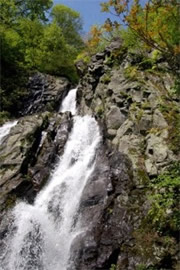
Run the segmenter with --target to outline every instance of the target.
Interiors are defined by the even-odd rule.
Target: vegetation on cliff
[[[146,5],[142,6],[139,1],[134,1],[133,5],[129,6],[130,1],[109,1],[102,4],[103,11],[116,13],[116,21],[107,20],[104,25],[92,27],[86,50],[78,58],[86,61],[88,65],[88,71],[82,79],[82,94],[87,104],[101,121],[105,121],[107,128],[106,138],[121,152],[126,153],[133,163],[134,175],[134,190],[127,200],[128,216],[129,220],[133,208],[135,219],[132,236],[134,243],[131,247],[128,242],[119,245],[120,252],[115,261],[111,263],[111,270],[129,269],[144,270],[162,270],[179,269],[178,254],[179,231],[180,227],[179,202],[179,179],[180,167],[179,158],[180,132],[179,95],[180,91],[179,70],[179,59],[180,55],[179,46],[179,1],[147,1]],[[115,125],[122,121],[118,130]],[[93,81],[93,96],[90,86]],[[133,197],[137,192],[138,196],[134,199]],[[114,213],[114,210],[110,209],[110,214]],[[136,260],[136,267],[132,264]]]
[[[148,52],[154,50],[157,56],[161,56],[165,58],[169,66],[169,70],[177,75],[179,70],[180,48],[179,42],[180,38],[179,23],[179,1],[175,0],[169,1],[159,0],[161,1],[153,0],[148,0],[144,6],[139,0],[132,1],[116,0],[118,1],[109,0],[101,4],[103,12],[108,12],[115,15],[115,19],[113,22],[109,19],[101,26],[94,25],[91,30],[91,35],[87,42],[87,48],[85,54],[87,56],[99,51],[101,51],[114,39],[121,38],[125,47],[130,50],[135,49],[143,54]],[[179,91],[179,80],[176,80],[176,87]]]

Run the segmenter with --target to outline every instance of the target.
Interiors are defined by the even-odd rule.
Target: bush
[[[177,232],[180,228],[179,198],[180,178],[180,162],[174,162],[167,171],[160,175],[156,178],[152,180],[150,187],[152,191],[152,195],[150,197],[151,203],[151,207],[148,213],[147,218],[147,222],[151,223],[154,229],[161,233],[166,234],[172,234]]]

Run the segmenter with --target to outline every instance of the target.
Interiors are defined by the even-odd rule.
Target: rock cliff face
[[[71,86],[70,82],[65,78],[56,78],[56,77],[40,73],[36,73],[30,77],[29,80],[27,87],[29,93],[27,97],[24,101],[24,107],[23,107],[21,112],[19,113],[22,115],[34,114],[35,113],[49,111],[53,112],[54,111],[58,111],[60,105],[63,98],[65,97],[69,90]]]
[[[166,68],[166,63],[161,60],[156,62],[156,70],[147,68],[141,56],[136,53],[128,53],[122,49],[120,44],[116,41],[111,47],[93,57],[79,84],[77,101],[80,115],[91,114],[96,118],[102,128],[105,150],[98,154],[97,167],[85,190],[81,209],[83,220],[87,220],[90,225],[85,242],[81,241],[78,252],[75,269],[103,269],[129,270],[142,269],[177,269],[177,260],[178,247],[176,243],[177,237],[171,239],[175,248],[172,251],[172,245],[163,244],[164,238],[156,238],[154,231],[149,232],[143,224],[151,203],[149,199],[150,191],[149,186],[152,180],[165,171],[171,163],[179,160],[179,148],[180,138],[177,131],[179,127],[179,100],[171,91],[175,81]],[[82,68],[79,74],[83,74]]]

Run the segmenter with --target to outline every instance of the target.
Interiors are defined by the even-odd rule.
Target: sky
[[[63,4],[68,6],[79,12],[80,12],[81,16],[83,20],[83,29],[84,33],[88,33],[90,29],[90,27],[94,24],[102,24],[108,18],[114,19],[115,21],[116,17],[114,16],[109,15],[111,14],[101,12],[101,10],[100,3],[104,1],[102,0],[54,0],[54,4]]]

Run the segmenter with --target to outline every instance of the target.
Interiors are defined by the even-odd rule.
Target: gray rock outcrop
[[[111,52],[105,51],[94,56],[85,75],[81,78],[77,93],[79,113],[83,115],[88,113],[95,116],[101,127],[104,140],[104,146],[106,150],[97,157],[97,167],[91,179],[85,189],[85,200],[83,200],[81,210],[82,220],[86,220],[88,230],[85,240],[78,238],[72,250],[72,256],[75,261],[75,266],[69,269],[88,270],[107,270],[112,269],[125,270],[135,270],[140,265],[162,265],[168,270],[176,260],[177,245],[173,254],[168,253],[167,247],[160,247],[157,242],[150,247],[152,254],[143,255],[141,251],[144,247],[137,243],[135,234],[139,229],[150,208],[149,193],[148,186],[152,178],[156,177],[165,170],[174,161],[179,161],[179,147],[176,143],[179,139],[178,135],[173,139],[174,129],[178,128],[177,114],[179,113],[180,101],[171,91],[175,79],[167,71],[160,73],[144,71],[142,67],[138,69],[138,65],[142,60],[144,56],[139,57],[135,54],[128,53],[122,49],[118,57],[113,55],[113,48]],[[167,255],[169,262],[165,263]]]
[[[35,196],[42,186],[48,179],[51,171],[56,162],[56,158],[63,153],[64,146],[67,140],[72,125],[71,116],[69,113],[62,114],[50,113],[41,113],[30,116],[21,117],[15,127],[13,127],[9,135],[5,139],[0,147],[0,153],[1,157],[0,162],[0,186],[1,190],[0,194],[1,210],[6,210],[17,198],[17,197],[26,199],[30,202],[32,202]]]

